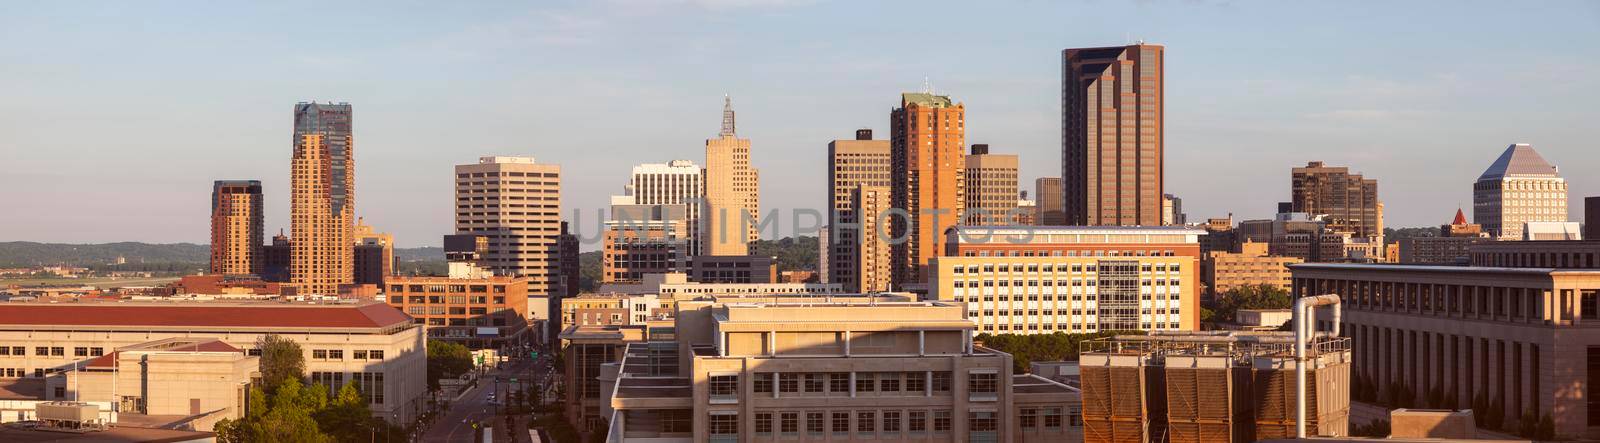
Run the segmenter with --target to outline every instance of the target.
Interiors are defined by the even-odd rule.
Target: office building
[[[229,354],[226,347],[243,350],[246,357],[259,356],[258,340],[269,333],[297,342],[304,352],[304,371],[312,383],[322,383],[335,393],[345,383],[355,383],[374,416],[398,425],[410,423],[427,409],[425,340],[423,328],[399,310],[377,302],[326,304],[270,302],[82,302],[76,303],[5,303],[0,310],[0,345],[7,350],[0,361],[14,377],[45,380],[47,400],[69,399],[120,404],[123,412],[146,414],[175,411],[191,415],[222,409],[225,416],[239,417],[247,401],[235,394],[245,388],[233,370],[254,360]],[[136,354],[160,348],[179,349],[190,344],[201,345],[195,350],[233,363],[227,364],[199,355],[164,355],[160,361],[133,359]],[[170,376],[188,377],[191,389],[221,389],[220,383],[232,380],[225,391],[203,393],[198,401],[174,395],[178,391]],[[110,377],[119,380],[115,388],[101,384],[102,376],[86,374],[69,384],[74,367],[81,370],[90,365],[110,371]],[[221,370],[217,378],[195,376],[196,372]],[[159,377],[132,382],[142,374],[165,374]],[[162,391],[136,389],[140,382],[153,389]],[[218,340],[227,347],[202,344]],[[167,340],[166,345],[146,345]]]
[[[965,162],[963,186],[964,190],[964,210],[963,219],[965,225],[1016,225],[1018,188],[1018,157],[1013,154],[990,154],[988,144],[974,144],[970,155],[965,156]]]
[[[1398,263],[1415,264],[1467,264],[1471,245],[1482,242],[1493,241],[1482,229],[1480,225],[1468,223],[1463,211],[1459,210],[1450,224],[1441,225],[1438,237],[1412,237],[1397,241]]]
[[[929,287],[930,299],[967,304],[967,313],[980,332],[1022,334],[1062,332],[1076,333],[1125,330],[1196,330],[1199,326],[1199,230],[1174,227],[957,227],[950,232],[951,251],[936,259]]]
[[[682,235],[688,242],[687,255],[699,255],[700,245],[696,236],[699,231],[700,215],[703,205],[701,201],[703,189],[701,168],[690,160],[672,160],[665,164],[651,163],[638,165],[632,168],[629,184],[625,188],[632,205],[660,205],[664,206],[681,205],[684,209],[684,219],[685,229]]]
[[[273,237],[271,243],[262,247],[262,254],[263,264],[261,275],[264,280],[274,282],[289,282],[292,251],[292,241],[281,232]]]
[[[210,272],[216,274],[260,274],[264,266],[262,243],[264,236],[264,209],[261,183],[256,180],[219,180],[214,183],[212,197],[210,259]]]
[[[428,339],[457,342],[471,349],[497,349],[512,345],[519,345],[529,341],[529,306],[528,285],[525,278],[488,275],[476,277],[392,276],[385,284],[384,296],[389,305],[410,315],[418,325],[426,325]]]
[[[1600,409],[1581,387],[1600,381],[1600,334],[1590,333],[1591,323],[1600,317],[1600,270],[1351,264],[1304,264],[1293,266],[1295,297],[1337,293],[1343,300],[1342,335],[1350,338],[1353,350],[1353,397],[1364,398],[1378,387],[1402,386],[1417,396],[1413,403],[1424,404],[1432,392],[1439,392],[1446,407],[1473,408],[1475,414],[1504,413],[1498,422],[1515,425],[1524,414],[1552,418],[1557,434],[1591,439],[1600,423]],[[1475,407],[1480,401],[1491,405],[1487,408]],[[1498,242],[1477,246],[1496,247]]]
[[[1473,186],[1474,221],[1482,226],[1494,238],[1504,240],[1522,240],[1524,224],[1531,222],[1567,222],[1567,184],[1557,168],[1548,162],[1528,144],[1512,144],[1482,173]]]
[[[891,256],[893,280],[897,286],[924,283],[924,267],[944,249],[944,231],[950,227],[960,224],[964,209],[964,104],[955,102],[948,96],[934,95],[930,89],[922,93],[903,93],[900,105],[891,111],[891,189],[893,200],[890,207],[903,209],[908,216],[891,218],[891,238],[906,239],[894,245]]]
[[[1028,191],[1021,190],[1016,204],[1018,212],[1014,224],[1031,226],[1038,225],[1039,215],[1039,209],[1036,201],[1028,198]]]
[[[561,284],[558,290],[551,294],[552,297],[568,297],[577,295],[580,290],[581,280],[580,245],[577,235],[571,229],[568,221],[560,221],[560,232],[557,243],[559,260],[563,264],[558,275],[558,280]]]
[[[739,256],[747,254],[749,244],[759,239],[758,223],[760,219],[759,190],[759,172],[751,166],[750,140],[736,136],[735,117],[730,98],[725,97],[722,124],[718,137],[706,141],[706,163],[703,175],[704,191],[704,205],[700,216],[703,227],[699,233],[702,246],[699,254],[722,256]]]
[[[779,441],[786,439],[814,441],[957,441],[1054,442],[1079,440],[1076,389],[1033,375],[1011,375],[1012,356],[972,344],[973,327],[960,305],[941,302],[858,301],[823,303],[811,301],[710,300],[679,303],[673,340],[631,341],[620,352],[620,363],[602,375],[610,442],[679,441]]]
[[[1221,334],[1153,334],[1149,336],[1121,336],[1085,342],[1079,356],[1084,443],[1150,441],[1195,442],[1246,442],[1293,439],[1296,434],[1296,408],[1297,386],[1294,355],[1295,334],[1287,332],[1233,332]],[[1306,386],[1313,401],[1307,402],[1307,435],[1349,437],[1351,339],[1318,335],[1310,340]]]
[[[1288,266],[1305,262],[1300,258],[1294,257],[1272,256],[1266,243],[1246,242],[1240,245],[1241,252],[1215,251],[1207,252],[1201,263],[1206,300],[1214,301],[1222,294],[1236,288],[1255,286],[1271,286],[1281,288],[1287,291],[1291,288],[1292,278]]]
[[[355,172],[353,150],[352,109],[349,104],[298,103],[295,108],[294,149],[291,170],[291,247],[290,282],[306,294],[337,294],[341,285],[351,283],[354,275],[352,250],[355,197]]]
[[[1162,225],[1162,202],[1164,179],[1164,46],[1141,44],[1127,46],[1067,49],[1062,52],[1062,163],[1064,225],[1157,226]]]
[[[354,229],[354,283],[359,284],[383,285],[384,278],[394,274],[394,237],[390,234],[376,231],[372,226],[366,224],[363,218],[358,217]]]
[[[1036,220],[1036,225],[1047,226],[1060,226],[1066,224],[1065,217],[1063,210],[1062,181],[1061,177],[1040,177],[1035,180],[1035,190],[1034,195],[1038,210],[1038,216]]]
[[[1476,243],[1469,246],[1470,262],[1472,266],[1490,267],[1539,268],[1568,269],[1589,269],[1600,268],[1600,241],[1592,240],[1562,241],[1557,240],[1537,241],[1497,241]]]
[[[562,233],[561,210],[561,170],[558,165],[538,163],[531,157],[505,157],[488,156],[480,158],[478,163],[455,165],[455,226],[457,234],[488,237],[488,249],[483,260],[484,265],[496,275],[512,277],[527,277],[529,296],[560,296],[566,292],[564,277],[574,263],[563,263],[560,239]]]
[[[893,198],[890,188],[881,186],[858,186],[851,194],[851,217],[858,217],[862,224],[853,228],[840,230],[850,234],[852,242],[849,246],[851,253],[848,258],[850,280],[838,282],[841,286],[848,287],[854,292],[864,293],[888,291],[892,286],[892,259],[893,247],[888,237],[888,225],[885,221],[891,208]]]
[[[1162,197],[1162,224],[1168,226],[1182,226],[1187,224],[1186,215],[1182,210],[1182,199],[1170,194],[1164,194]]]
[[[828,163],[829,196],[827,222],[830,226],[824,251],[819,257],[826,265],[818,268],[824,272],[823,282],[841,284],[853,287],[861,285],[859,269],[862,265],[857,259],[863,254],[859,247],[864,242],[872,242],[871,236],[887,235],[887,223],[880,223],[879,213],[858,217],[856,211],[857,195],[862,187],[874,188],[865,194],[871,199],[887,198],[891,183],[892,162],[890,140],[872,140],[872,131],[868,129],[857,130],[855,140],[834,140],[828,144]],[[882,254],[881,260],[888,261],[887,250],[873,251]],[[882,202],[882,206],[887,206],[889,202]]]
[[[1234,240],[1240,244],[1244,242],[1267,243],[1269,255],[1300,258],[1308,262],[1330,262],[1343,261],[1347,258],[1345,247],[1351,234],[1332,232],[1323,218],[1301,213],[1280,213],[1272,220],[1249,220],[1241,222],[1234,230]]]
[[[1202,227],[1208,233],[1201,240],[1201,254],[1212,252],[1237,252],[1238,247],[1237,234],[1234,227],[1232,214],[1225,218],[1209,218]]]
[[[618,204],[627,202],[626,198],[614,197],[611,214],[603,233],[601,283],[637,283],[647,274],[687,272],[690,266],[690,250],[692,241],[687,226],[686,208],[698,205],[668,205]]]
[[[1581,225],[1576,222],[1527,222],[1523,224],[1521,241],[1563,241],[1582,240]]]
[[[777,283],[777,267],[776,257],[747,255],[730,256],[703,255],[693,257],[690,263],[689,278],[694,281],[708,283]]]
[[[1349,234],[1353,237],[1377,237],[1381,240],[1383,233],[1382,207],[1378,197],[1378,187],[1376,179],[1368,179],[1359,174],[1351,174],[1348,168],[1327,166],[1322,161],[1312,161],[1305,166],[1292,168],[1292,212],[1320,216],[1326,223],[1326,227],[1333,232]]]
[[[613,293],[634,295],[659,294],[663,307],[671,308],[678,301],[704,296],[784,296],[808,294],[824,295],[841,294],[850,292],[837,283],[725,283],[690,281],[689,275],[681,273],[653,274],[644,276],[643,281],[637,284],[604,284],[595,292],[605,294]]]

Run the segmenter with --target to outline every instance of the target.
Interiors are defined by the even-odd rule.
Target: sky
[[[0,241],[206,243],[212,180],[257,178],[265,184],[268,234],[287,228],[293,104],[300,101],[349,102],[354,106],[356,212],[405,247],[436,246],[452,228],[452,167],[488,155],[530,156],[563,167],[563,211],[584,210],[584,231],[593,236],[593,213],[621,191],[632,165],[688,159],[704,164],[704,140],[717,135],[723,94],[731,95],[741,136],[752,140],[752,164],[760,169],[763,210],[824,207],[827,143],[866,127],[887,138],[889,113],[903,92],[921,91],[924,81],[967,106],[967,141],[1021,156],[1023,189],[1036,177],[1060,175],[1060,50],[1149,42],[1166,45],[1166,191],[1180,197],[1191,222],[1209,217],[1266,218],[1289,196],[1290,168],[1318,159],[1378,179],[1388,227],[1447,224],[1459,206],[1470,211],[1472,181],[1511,143],[1527,142],[1560,168],[1570,185],[1570,218],[1580,219],[1583,196],[1600,195],[1600,145],[1594,138],[1600,100],[1600,2],[1289,2],[1041,1],[547,0],[512,2],[6,2],[0,27]]]

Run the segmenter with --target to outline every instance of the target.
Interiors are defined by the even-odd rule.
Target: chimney
[[[989,144],[974,144],[970,146],[972,155],[987,155],[989,152]]]
[[[872,140],[872,130],[864,128],[856,130],[855,140],[863,141]]]

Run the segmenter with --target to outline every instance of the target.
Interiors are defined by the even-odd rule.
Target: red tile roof
[[[0,326],[54,326],[231,328],[380,328],[413,321],[411,317],[391,306],[380,303],[357,305],[211,304],[130,304],[97,302],[48,304],[36,303],[0,303]]]

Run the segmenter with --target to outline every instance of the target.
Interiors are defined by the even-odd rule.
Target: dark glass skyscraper
[[[1062,68],[1063,203],[1064,221],[1067,225],[1158,226],[1162,224],[1163,166],[1163,87],[1164,46],[1141,44],[1120,47],[1068,49],[1063,51]]]

